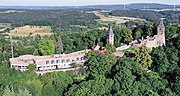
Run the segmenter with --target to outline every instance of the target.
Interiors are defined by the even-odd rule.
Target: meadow
[[[33,36],[38,35],[43,36],[47,35],[48,36],[52,35],[54,33],[51,33],[51,27],[49,26],[31,26],[27,25],[22,27],[17,27],[9,32],[13,33],[12,34],[12,36],[20,36],[24,37],[29,36]]]

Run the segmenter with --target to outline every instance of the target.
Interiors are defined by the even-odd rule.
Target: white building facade
[[[89,50],[82,50],[84,51],[80,51],[68,54],[58,54],[47,56],[37,56],[29,55],[25,55],[15,58],[11,58],[10,61],[11,68],[15,68],[16,70],[25,71],[27,70],[27,66],[30,64],[35,64],[36,66],[36,72],[42,72],[57,71],[63,69],[69,69],[73,68],[72,64],[82,64],[82,65],[88,60],[85,57],[85,53]]]

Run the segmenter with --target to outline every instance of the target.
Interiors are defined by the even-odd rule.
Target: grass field
[[[129,48],[121,51],[124,52],[131,51],[131,53],[135,53],[135,49],[131,47]]]
[[[4,31],[6,28],[2,27],[0,27],[0,32]]]
[[[5,30],[11,26],[11,24],[9,23],[0,23],[0,33],[4,33]]]
[[[10,27],[12,25],[9,23],[0,23],[0,27]]]
[[[48,36],[52,35],[54,33],[51,33],[51,27],[49,26],[33,26],[25,25],[27,26],[19,27],[14,28],[16,29],[11,30],[12,36],[23,36],[21,37],[29,36],[33,36],[38,35],[43,36],[47,35]]]
[[[100,30],[108,30],[110,28],[106,27],[100,27],[96,29]]]
[[[93,11],[90,13],[93,13],[97,16],[101,18],[97,21],[101,24],[106,25],[110,23],[116,22],[116,24],[122,24],[129,21],[141,21],[145,19],[137,18],[129,17],[125,17],[111,16],[107,16],[103,15],[100,11]]]
[[[97,21],[99,22],[99,23],[103,25],[106,25],[114,23],[114,21],[105,21],[101,19]]]
[[[87,28],[87,26],[75,25],[70,25],[70,27],[74,27],[83,28]]]

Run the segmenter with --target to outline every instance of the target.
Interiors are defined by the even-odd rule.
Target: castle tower
[[[165,45],[165,27],[163,22],[163,18],[162,17],[159,25],[157,28],[157,34],[159,41],[160,46]]]
[[[110,44],[114,45],[114,35],[113,30],[111,25],[109,28],[108,34],[106,39],[106,43],[110,43]]]

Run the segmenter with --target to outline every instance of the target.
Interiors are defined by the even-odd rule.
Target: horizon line
[[[10,6],[14,7],[12,6],[26,7],[32,7],[30,6],[35,7],[75,7],[88,6],[97,6],[110,5],[124,5],[137,4],[158,4],[169,5],[173,5],[171,6],[175,5],[178,6],[176,5],[180,5],[180,4],[173,4],[159,3],[130,3],[122,4],[118,3],[120,4],[117,3],[115,4],[95,4],[85,5],[87,4],[83,5],[71,5],[73,6],[69,5],[63,5],[65,6],[61,5],[0,5],[1,6],[5,6],[6,7]]]

